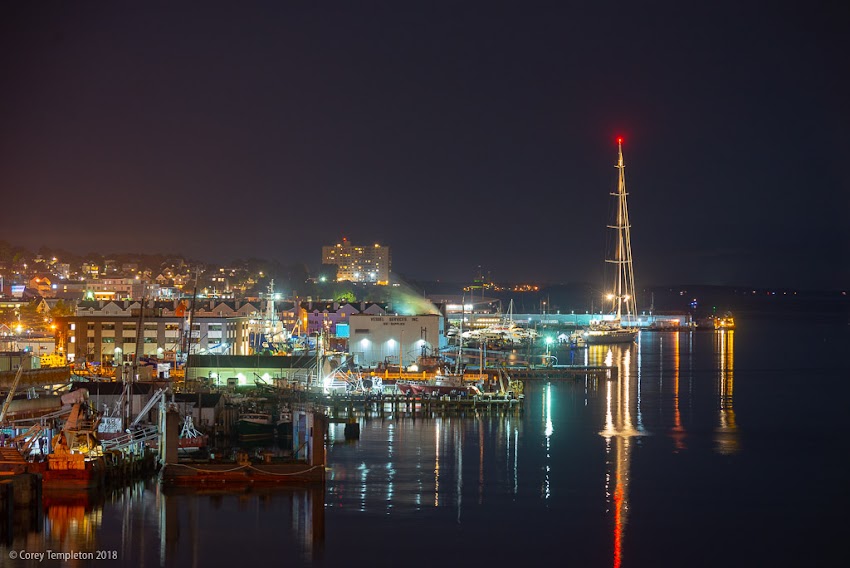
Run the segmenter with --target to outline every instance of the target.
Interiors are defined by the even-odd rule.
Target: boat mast
[[[184,366],[184,388],[189,378],[189,358],[191,354],[193,335],[194,316],[197,298],[197,288],[200,268],[196,268],[196,272],[191,305],[188,321],[188,337],[186,345],[186,360]]]
[[[275,303],[274,279],[270,279],[267,295],[267,299],[265,308],[265,312],[263,316],[263,333],[270,350],[273,350],[273,339],[277,334],[277,317]],[[257,337],[258,350],[263,347],[261,338]]]
[[[463,346],[463,326],[465,315],[465,293],[462,294],[461,311],[461,316],[457,338],[457,354],[455,362],[455,375],[460,374],[462,352]]]
[[[617,200],[617,208],[614,225],[607,226],[617,232],[614,258],[605,261],[616,265],[617,270],[612,297],[614,303],[612,308],[618,322],[624,313],[628,316],[636,315],[635,294],[632,257],[630,237],[630,225],[627,202],[627,194],[625,180],[625,169],[622,148],[622,138],[618,138],[618,161],[616,165],[618,172],[618,185],[616,193],[611,193]]]

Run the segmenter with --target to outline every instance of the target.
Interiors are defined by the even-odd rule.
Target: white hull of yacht
[[[636,340],[640,330],[625,328],[614,330],[589,330],[583,333],[583,337],[587,345],[623,343],[632,343]]]

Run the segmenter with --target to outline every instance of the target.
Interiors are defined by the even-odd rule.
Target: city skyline
[[[496,281],[597,282],[602,276],[609,193],[615,188],[616,137],[623,136],[637,286],[676,282],[840,290],[850,281],[850,230],[845,220],[850,184],[845,170],[848,80],[839,70],[847,41],[842,34],[843,13],[827,4],[775,3],[769,11],[727,2],[706,7],[613,5],[574,8],[541,4],[282,5],[264,2],[249,6],[210,2],[202,7],[169,5],[121,6],[57,3],[8,6],[0,28],[0,61],[7,72],[0,139],[0,181],[6,201],[1,239],[34,250],[43,245],[75,252],[174,252],[215,264],[248,257],[319,267],[322,248],[346,237],[355,244],[380,243],[393,249],[393,272],[408,278],[467,281],[482,267]]]

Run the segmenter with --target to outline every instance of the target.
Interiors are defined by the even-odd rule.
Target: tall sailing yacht
[[[606,283],[606,298],[611,306],[609,313],[613,318],[592,324],[583,334],[587,344],[630,343],[637,338],[639,330],[636,326],[637,312],[636,307],[634,277],[630,236],[630,227],[622,148],[622,138],[618,138],[618,161],[616,165],[619,172],[617,192],[611,194],[615,199],[615,209],[612,224],[607,226],[614,231],[612,257],[605,260],[614,267],[612,280]]]

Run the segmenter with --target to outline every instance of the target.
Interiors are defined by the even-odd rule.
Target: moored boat
[[[282,440],[293,436],[293,417],[292,412],[288,406],[285,405],[280,408],[278,419],[275,426],[278,439]]]
[[[594,326],[589,328],[582,333],[582,338],[587,345],[621,343],[630,343],[636,340],[639,330],[632,328],[628,328],[613,326]]]
[[[462,375],[438,375],[433,379],[426,381],[411,381],[397,382],[396,387],[401,394],[412,396],[419,396],[423,395],[434,396],[471,396],[480,395],[481,392],[477,385],[471,384],[465,384]]]
[[[114,466],[116,457],[110,453],[105,453],[97,434],[99,418],[84,401],[73,405],[71,412],[62,429],[54,436],[51,444],[52,452],[48,454],[46,467],[42,473],[45,485],[76,488],[93,488],[103,484],[107,476],[107,471],[110,466]]]
[[[608,227],[614,231],[612,257],[605,260],[615,268],[610,282],[606,299],[611,302],[611,319],[596,322],[582,332],[582,336],[587,344],[629,343],[635,341],[639,334],[639,329],[634,323],[637,316],[636,299],[630,233],[630,225],[625,181],[624,164],[622,149],[622,138],[618,138],[618,161],[616,165],[619,172],[617,192],[610,194],[616,198],[614,219]]]
[[[239,415],[236,427],[237,435],[240,441],[247,442],[271,440],[274,438],[276,426],[270,413],[254,412],[252,413],[244,413]]]

